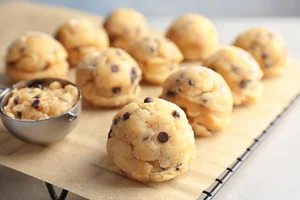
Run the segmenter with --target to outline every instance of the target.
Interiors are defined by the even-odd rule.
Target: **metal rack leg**
[[[45,182],[48,191],[51,198],[51,200],[65,200],[67,198],[68,192],[67,190],[63,189],[59,197],[57,195],[53,185],[46,182],[46,184]]]

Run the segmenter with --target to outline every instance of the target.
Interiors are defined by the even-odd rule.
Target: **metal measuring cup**
[[[14,136],[24,141],[32,143],[41,145],[53,143],[63,139],[76,125],[79,119],[81,111],[81,107],[82,97],[80,89],[74,84],[66,80],[54,78],[46,78],[44,79],[38,79],[27,81],[21,81],[13,85],[12,88],[0,88],[0,117],[4,125],[9,132]],[[38,83],[43,86],[47,86],[54,81],[60,82],[63,87],[70,84],[74,86],[78,89],[79,94],[78,101],[73,108],[66,112],[57,116],[52,117],[47,119],[37,120],[31,120],[29,121],[9,118],[4,112],[4,108],[7,104],[9,99],[12,95],[11,91],[16,88],[18,89],[26,87],[29,87]]]

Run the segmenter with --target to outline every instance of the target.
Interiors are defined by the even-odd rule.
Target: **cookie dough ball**
[[[27,35],[21,37],[14,41],[8,49],[6,56],[6,62],[7,72],[10,77],[15,81],[36,79],[37,78],[64,78],[67,74],[69,67],[67,60],[68,55],[66,51],[62,45],[49,35],[43,33],[37,32],[29,32],[25,34]]]
[[[129,51],[133,57],[139,64],[143,72],[144,79],[150,83],[157,84],[162,84],[168,76],[179,69],[181,61],[183,60],[183,56],[177,46],[171,41],[163,37],[157,36],[146,36],[135,43],[131,47]]]
[[[196,14],[187,14],[180,17],[173,22],[166,33],[166,37],[173,41],[180,49],[184,56],[185,60],[202,60],[206,58],[216,50],[218,41],[218,35],[216,30],[212,22],[203,16]]]
[[[88,101],[97,106],[106,107],[117,107],[122,106],[130,102],[135,100],[140,92],[140,88],[139,83],[141,79],[141,71],[138,65],[134,59],[124,51],[122,49],[114,48],[109,48],[100,53],[92,53],[87,55],[79,65],[77,71],[77,85],[81,88],[83,97]]]
[[[70,84],[63,87],[58,81],[54,81],[48,87],[44,87],[39,84],[33,84],[32,86],[19,89],[12,89],[12,95],[9,99],[8,104],[4,108],[4,113],[9,117],[13,119],[26,120],[39,120],[46,119],[52,117],[57,116],[66,112],[73,108],[79,100],[79,91],[75,86]]]
[[[127,51],[130,47],[134,41],[147,35],[149,30],[149,28],[145,17],[140,13],[132,9],[119,9],[114,11],[107,17],[107,18],[104,24],[104,27],[108,33],[110,39],[111,45],[111,46],[121,48]]]
[[[222,76],[212,70],[205,67],[195,66],[193,67],[183,68],[169,76],[165,82],[163,87],[163,91],[161,97],[164,99],[174,103],[181,107],[186,113],[190,123],[194,130],[196,136],[210,136],[214,132],[222,129],[229,123],[233,105],[232,95],[228,85],[222,77]]]
[[[234,43],[234,45],[243,49],[247,51],[252,54],[252,56],[256,59],[264,73],[264,76],[267,77],[280,75],[287,66],[287,51],[285,41],[277,34],[267,29],[263,28],[253,28],[243,33],[238,37]]]
[[[177,105],[158,98],[153,99],[148,96],[143,103],[132,103],[126,106],[117,113],[112,122],[111,129],[108,134],[107,149],[108,154],[116,165],[121,169],[126,176],[139,181],[151,181],[160,182],[172,179],[187,171],[189,165],[195,154],[195,142],[193,130],[189,124],[185,114]]]
[[[256,102],[262,97],[263,91],[263,85],[261,81],[263,73],[255,59],[247,52],[237,47],[228,47],[221,49],[215,53],[203,62],[203,65],[212,69],[222,75],[225,80],[229,86],[232,92],[234,105],[242,105],[251,104]]]
[[[86,54],[103,50],[109,47],[109,41],[108,36],[104,28],[95,25],[91,21],[84,17],[80,17],[72,19],[58,29],[55,35],[56,39],[61,42],[68,52],[70,57],[68,59],[71,66],[77,66]]]

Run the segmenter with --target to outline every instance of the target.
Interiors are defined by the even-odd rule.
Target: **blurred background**
[[[30,0],[35,2],[59,5],[91,12],[100,15],[106,15],[113,9],[123,7],[131,7],[142,12],[147,16],[152,18],[161,17],[178,16],[187,12],[197,12],[210,17],[249,17],[272,16],[300,16],[300,0],[224,0]],[[10,2],[14,0],[0,0],[0,2]]]

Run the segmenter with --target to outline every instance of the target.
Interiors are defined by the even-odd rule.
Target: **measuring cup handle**
[[[78,117],[74,114],[72,112],[68,112],[67,115],[68,120],[71,122],[71,121],[75,121]]]

